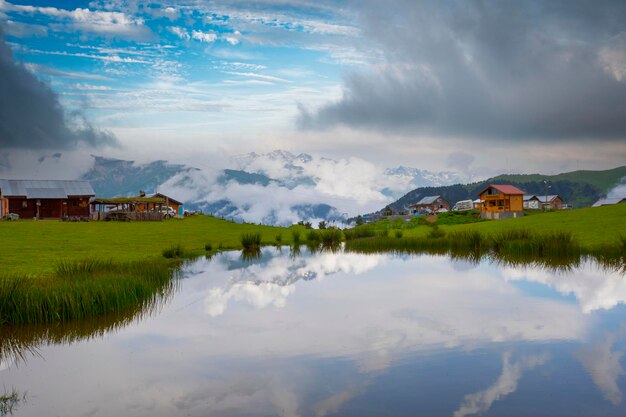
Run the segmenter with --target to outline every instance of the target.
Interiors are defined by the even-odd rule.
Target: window
[[[22,203],[22,208],[26,208],[28,207],[28,203],[27,200],[23,200]]]

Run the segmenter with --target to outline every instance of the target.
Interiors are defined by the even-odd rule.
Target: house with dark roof
[[[608,205],[613,205],[617,204],[626,203],[626,197],[621,197],[617,198],[606,198],[598,200],[597,202],[592,205],[592,207],[598,207]]]
[[[441,211],[445,210],[446,211],[450,209],[450,203],[444,198],[438,195],[436,196],[428,196],[424,197],[416,203],[408,206],[409,210],[411,214],[418,213],[426,211],[434,212]]]
[[[523,191],[512,185],[507,185],[491,184],[477,194],[482,201],[481,212],[482,217],[488,219],[500,219],[521,217],[524,215],[523,210],[524,191]]]
[[[68,217],[89,217],[89,199],[96,195],[88,181],[44,180],[16,180],[0,179],[0,196],[3,202],[2,207],[3,212],[18,214],[22,218],[51,219],[58,219]]]
[[[523,209],[526,210],[540,210],[541,208],[541,203],[539,199],[536,195],[526,195],[526,193],[523,197]]]
[[[559,210],[563,209],[565,205],[563,199],[558,195],[524,195],[523,204],[523,208],[526,210]]]

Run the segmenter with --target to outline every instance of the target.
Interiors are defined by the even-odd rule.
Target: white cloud
[[[233,32],[235,33],[230,34],[226,34],[222,35],[223,39],[233,46],[239,44],[240,42],[241,33],[238,31]]]
[[[212,32],[204,32],[196,30],[193,30],[192,34],[192,38],[201,41],[201,42],[210,43],[214,42],[217,38],[216,34]]]
[[[547,357],[543,356],[534,356],[524,357],[515,363],[511,363],[511,353],[508,352],[503,355],[503,366],[501,374],[496,382],[486,390],[467,395],[462,405],[453,414],[454,417],[461,417],[487,412],[494,402],[516,391],[520,379],[525,371],[546,363]]]
[[[280,82],[285,83],[289,83],[290,81],[286,79],[267,75],[250,72],[225,71],[223,73],[245,77],[254,78],[267,81]]]
[[[189,33],[186,28],[181,27],[177,26],[171,26],[167,27],[168,30],[169,31],[180,38],[181,39],[186,40],[190,40],[191,38],[190,34]]]
[[[623,396],[618,384],[618,378],[625,374],[624,370],[620,362],[624,352],[613,351],[614,335],[607,335],[604,340],[594,345],[590,348],[582,350],[576,353],[577,357],[591,376],[593,381],[603,394],[606,399],[613,404],[616,405],[621,404]]]
[[[49,33],[47,27],[40,25],[30,24],[9,20],[4,21],[0,21],[0,26],[6,34],[17,37],[21,38],[34,37],[40,37],[45,36]],[[0,15],[0,19],[2,18]]]
[[[620,304],[626,304],[626,282],[619,272],[608,272],[599,267],[593,261],[584,261],[575,276],[569,276],[564,280],[562,276],[538,269],[531,269],[503,268],[502,273],[504,278],[511,281],[524,280],[540,283],[556,289],[560,293],[566,295],[573,294],[576,298],[582,311],[587,314],[600,309],[608,310]]]
[[[111,87],[99,85],[93,85],[87,84],[77,83],[71,85],[71,88],[79,90],[92,91],[107,91],[111,90]]]
[[[94,11],[84,8],[79,8],[72,10],[61,9],[54,7],[38,7],[26,5],[15,5],[3,0],[0,3],[0,10],[10,13],[39,14],[44,15],[62,22],[67,21],[71,22],[60,25],[49,25],[51,27],[63,30],[66,29],[75,30],[105,36],[126,37],[136,39],[144,39],[150,36],[150,30],[144,24],[143,19],[129,16],[122,12]]]

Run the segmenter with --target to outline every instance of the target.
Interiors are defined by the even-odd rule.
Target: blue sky
[[[98,145],[100,131],[108,133],[101,145],[119,144],[106,152],[136,158],[185,160],[206,153],[236,154],[250,151],[265,152],[278,148],[341,157],[357,156],[388,166],[407,165],[436,170],[473,168],[475,172],[559,172],[581,168],[600,169],[626,164],[626,8],[621,1],[602,0],[591,5],[558,0],[549,5],[539,0],[496,2],[487,7],[480,1],[393,0],[333,1],[288,0],[222,1],[178,0],[146,2],[134,1],[0,1],[0,27],[16,61],[54,90],[73,130],[95,133],[87,139],[72,137],[72,145]],[[31,148],[23,139],[2,146]]]
[[[217,130],[237,135],[260,129],[291,129],[299,101],[306,104],[327,98],[337,90],[342,68],[356,64],[358,57],[349,57],[350,51],[338,51],[342,56],[335,56],[327,50],[359,32],[356,28],[338,23],[334,13],[324,9],[288,7],[273,15],[271,6],[257,10],[242,9],[225,5],[168,5],[150,4],[145,7],[107,2],[65,2],[50,2],[0,2],[0,10],[4,13],[6,37],[16,57],[40,78],[47,81],[59,95],[61,103],[69,110],[81,109],[96,126],[115,131],[127,141],[133,141],[131,130],[145,128],[168,132],[184,130],[193,135],[197,131]]]

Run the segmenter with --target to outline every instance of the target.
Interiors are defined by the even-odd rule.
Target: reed
[[[282,240],[282,233],[281,235],[280,233],[275,236],[276,244],[279,245],[281,244]]]
[[[184,250],[180,244],[176,244],[166,249],[164,249],[162,253],[163,257],[170,259],[177,258],[181,258],[185,255],[185,251]]]
[[[308,231],[306,239],[308,244],[317,244],[321,242],[321,232],[323,231],[319,231],[312,229]]]
[[[301,232],[298,230],[294,229],[293,231],[292,229],[292,236],[293,244],[297,246],[298,245],[299,245],[301,237]]]
[[[531,233],[526,230],[513,230],[487,237],[476,231],[467,230],[451,233],[438,238],[428,237],[410,237],[399,239],[393,239],[386,237],[377,237],[357,239],[346,241],[345,250],[360,253],[394,253],[433,254],[448,255],[456,259],[462,259],[477,263],[482,259],[487,259],[500,264],[517,266],[522,265],[530,265],[552,270],[567,271],[579,266],[584,257],[592,258],[605,268],[626,273],[626,246],[620,238],[619,243],[595,250],[583,250],[570,232],[554,231],[546,233]]]
[[[205,245],[205,251],[207,251],[208,252],[213,250],[212,244],[208,243],[206,244]]]
[[[68,263],[59,264],[54,274],[44,278],[34,278],[26,276],[9,276],[5,275],[0,277],[0,326],[16,326],[28,324],[39,324],[55,322],[65,322],[121,312],[134,306],[144,307],[171,293],[175,286],[173,277],[177,277],[176,266],[169,262],[158,258],[147,262],[116,263],[108,261],[83,260],[74,264]]]
[[[319,231],[320,242],[324,248],[333,248],[338,247],[343,239],[343,234],[339,229],[335,228],[330,228]]]
[[[365,238],[374,237],[376,233],[374,228],[367,225],[361,225],[363,226],[358,226],[351,229],[345,229],[343,232],[346,240],[349,240]]]
[[[401,238],[403,237],[403,231],[401,230],[395,230],[394,234],[396,238],[400,239]]]
[[[26,394],[20,395],[15,388],[12,388],[10,392],[5,390],[5,391],[0,397],[0,416],[4,416],[13,415],[13,413],[21,403],[26,401]]]
[[[240,240],[241,244],[245,250],[250,250],[261,247],[261,237],[260,233],[245,233],[241,235]]]

